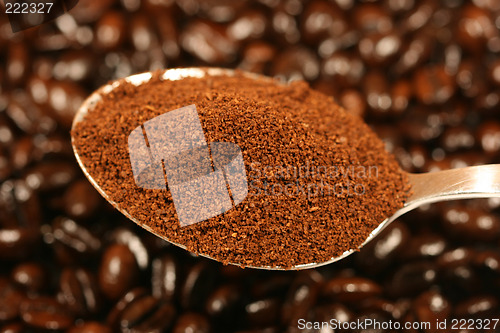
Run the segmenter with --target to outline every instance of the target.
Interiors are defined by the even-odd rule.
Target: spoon
[[[314,262],[295,266],[288,270],[297,270],[314,268],[338,261],[350,255],[360,249],[382,232],[390,223],[403,214],[420,206],[440,201],[464,199],[479,198],[500,197],[500,165],[484,165],[420,174],[407,174],[413,193],[408,199],[404,206],[393,215],[380,223],[357,249],[351,249],[338,256],[324,262]],[[166,70],[162,76],[166,80],[180,80],[184,78],[200,78],[206,75],[215,76],[229,76],[234,75],[234,71],[229,69],[215,68],[181,68]],[[117,209],[135,223],[168,242],[185,249],[184,245],[176,243],[157,233],[147,226],[142,224],[125,210],[119,207],[117,203],[112,201],[102,188],[97,183],[88,172],[79,155],[72,137],[72,145],[75,156],[86,177],[102,196]],[[107,94],[120,85],[120,81],[114,81],[100,88],[88,97],[81,106],[74,117],[73,126],[83,121],[87,113],[100,101],[102,96]],[[126,81],[137,86],[150,80],[152,73],[147,72],[126,77]],[[274,79],[257,74],[244,72],[245,77],[258,80],[266,80],[277,83]],[[287,270],[281,267],[259,266],[247,266],[251,268],[274,270]],[[201,256],[215,260],[215,259],[201,253]]]

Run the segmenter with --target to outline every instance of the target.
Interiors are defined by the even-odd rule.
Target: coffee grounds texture
[[[301,80],[287,85],[277,84],[270,80],[253,80],[238,72],[233,76],[214,76],[202,78],[188,78],[177,81],[163,80],[158,70],[150,81],[137,87],[124,81],[90,110],[84,121],[77,124],[72,131],[73,142],[80,157],[90,175],[118,206],[137,219],[142,224],[171,241],[184,245],[189,251],[210,256],[226,264],[233,263],[242,266],[266,266],[288,268],[307,263],[321,263],[359,246],[380,223],[403,206],[410,192],[409,182],[392,155],[385,151],[384,144],[360,118],[347,112],[336,104],[332,98],[311,89]],[[240,204],[223,214],[189,226],[180,227],[169,190],[142,189],[135,184],[129,158],[127,139],[132,130],[154,117],[191,104],[196,106],[207,142],[219,141],[236,143],[241,149],[249,182],[248,195]],[[366,172],[318,172],[307,175],[304,170],[317,166]],[[357,194],[352,191],[330,191],[337,185],[347,187],[346,183],[363,185],[364,194]],[[313,187],[323,183],[323,194],[311,195],[299,192],[298,185],[307,188],[308,184]],[[296,184],[295,188],[287,194],[279,191],[287,184]],[[290,172],[276,175],[275,171],[287,167]],[[303,173],[292,173],[302,166]],[[377,170],[370,177],[366,170]]]

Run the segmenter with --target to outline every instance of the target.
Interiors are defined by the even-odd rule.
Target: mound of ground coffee
[[[385,151],[383,143],[360,118],[347,113],[329,97],[313,90],[301,81],[286,85],[277,84],[269,80],[253,80],[237,72],[235,76],[213,76],[202,78],[189,78],[176,81],[163,80],[160,72],[156,72],[150,81],[137,87],[124,81],[93,108],[83,121],[75,126],[72,133],[74,145],[88,172],[118,206],[136,218],[138,222],[195,253],[205,254],[225,263],[234,263],[244,266],[279,266],[288,268],[297,265],[328,260],[360,245],[378,224],[403,206],[409,192],[408,182],[392,155]],[[131,165],[127,139],[131,132],[152,118],[189,105],[195,105],[206,142],[232,142],[240,148],[245,167],[248,192],[242,201],[224,213],[187,226],[180,225],[171,193],[168,189],[150,189],[137,186]]]

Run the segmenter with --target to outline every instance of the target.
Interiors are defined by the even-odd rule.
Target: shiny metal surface
[[[373,239],[386,227],[398,217],[420,206],[440,201],[477,198],[500,197],[500,165],[485,165],[421,174],[408,174],[413,193],[403,208],[398,211],[392,216],[381,223],[377,228],[373,230],[365,241],[359,248],[361,248]],[[234,71],[229,69],[213,68],[204,69],[198,68],[167,69],[162,76],[164,80],[178,80],[188,77],[202,77],[206,75],[216,76],[221,75],[233,75]],[[94,105],[101,100],[101,96],[110,92],[119,85],[119,80],[100,88],[87,98],[79,109],[73,121],[73,127],[78,123],[84,120],[85,116]],[[185,249],[184,245],[173,242],[158,234],[132,217],[126,210],[119,208],[117,204],[109,199],[107,195],[89,174],[81,160],[72,141],[73,150],[76,158],[85,175],[98,192],[117,209],[135,223],[161,238],[175,245]],[[350,255],[359,249],[352,249],[327,261],[319,263],[310,263],[296,266],[291,270],[309,269],[329,264],[340,260]],[[152,77],[151,73],[142,73],[125,78],[126,81],[139,85],[148,81]],[[256,79],[278,82],[271,78],[251,73],[243,73],[248,77]],[[285,270],[280,267],[248,267],[252,268],[274,270]],[[201,256],[212,259],[208,256],[201,254]]]

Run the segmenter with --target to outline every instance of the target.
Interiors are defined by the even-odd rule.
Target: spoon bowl
[[[338,261],[357,251],[372,240],[393,221],[403,214],[420,206],[440,201],[477,198],[500,197],[500,165],[484,165],[420,174],[407,174],[413,192],[403,207],[390,217],[381,222],[369,235],[361,245],[357,248],[346,251],[340,255],[324,262],[301,264],[288,269],[280,267],[262,266],[246,266],[252,268],[270,270],[297,270],[314,268]],[[230,76],[235,74],[234,70],[218,68],[181,68],[167,70],[161,74],[163,80],[181,80],[185,78],[201,78],[207,75],[212,76]],[[114,202],[89,173],[81,159],[75,145],[74,138],[72,138],[72,146],[77,161],[87,178],[102,196],[114,207],[135,223],[168,242],[181,248],[186,249],[184,245],[172,241],[143,224]],[[87,98],[76,113],[73,122],[73,128],[79,123],[83,121],[88,112],[101,100],[103,96],[111,92],[120,85],[120,81],[114,81],[98,89]],[[129,76],[123,80],[137,86],[147,82],[153,77],[151,72]],[[282,84],[272,78],[257,74],[245,72],[239,72],[251,79],[264,80],[278,84]],[[208,255],[200,254],[201,256],[215,260]]]

